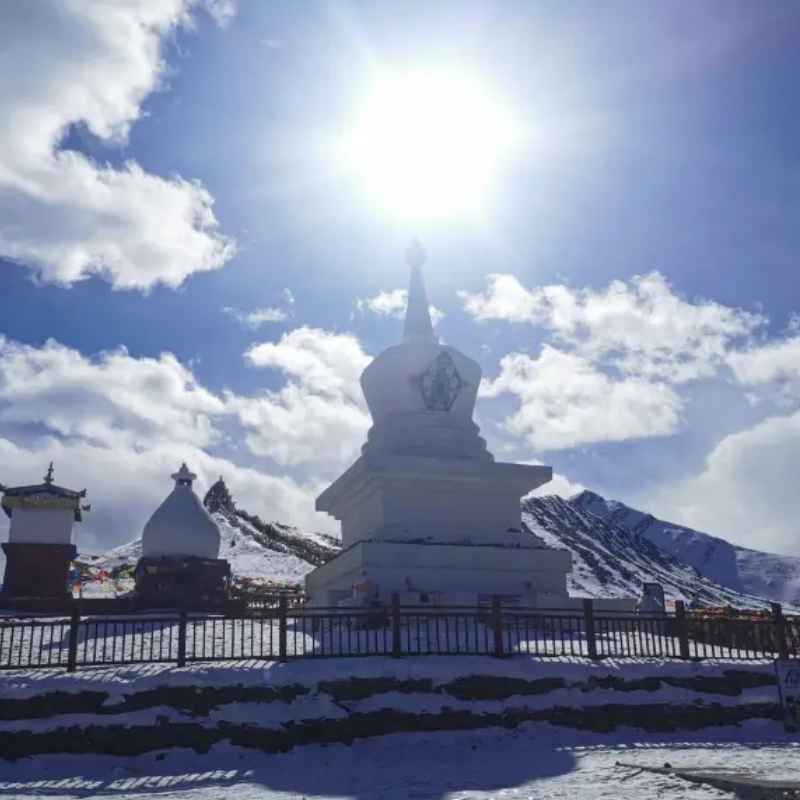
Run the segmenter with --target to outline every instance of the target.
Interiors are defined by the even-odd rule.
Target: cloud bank
[[[61,147],[72,125],[111,145],[124,145],[131,126],[143,116],[142,102],[161,85],[164,71],[163,42],[178,29],[190,26],[194,14],[205,7],[220,23],[229,20],[235,6],[228,0],[134,0],[123,3],[97,3],[90,0],[27,0],[0,4],[0,131],[0,257],[30,267],[41,280],[68,285],[97,274],[116,288],[148,290],[158,284],[177,287],[194,273],[218,269],[235,254],[234,243],[219,233],[211,195],[198,183],[176,176],[164,177],[149,173],[133,161],[116,168]]]

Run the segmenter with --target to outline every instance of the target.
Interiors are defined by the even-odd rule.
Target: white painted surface
[[[317,510],[329,513],[342,523],[342,541],[345,548],[360,540],[411,540],[422,539],[441,542],[462,542],[506,544],[535,544],[535,538],[521,531],[520,497],[528,491],[549,481],[553,471],[548,467],[487,462],[448,462],[431,458],[370,454],[362,457],[317,498]]]
[[[379,587],[381,599],[385,601],[391,594],[423,593],[437,596],[442,604],[475,605],[481,595],[520,596],[522,605],[543,605],[536,596],[551,595],[544,605],[548,607],[560,607],[567,598],[566,576],[571,567],[571,555],[568,551],[506,547],[413,544],[367,541],[356,545],[306,576],[306,586],[313,606],[329,606],[340,593],[348,590],[361,571],[365,570]]]
[[[192,488],[193,475],[183,466],[173,477],[177,485],[146,524],[142,535],[141,552],[143,557],[188,556],[209,559],[218,559],[221,537],[219,527]]]
[[[31,544],[71,544],[75,518],[75,509],[36,509],[14,508],[11,516],[8,541],[12,543]]]

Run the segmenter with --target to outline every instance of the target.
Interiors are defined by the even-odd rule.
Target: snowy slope
[[[303,583],[305,574],[313,568],[311,564],[296,554],[280,539],[273,540],[236,516],[228,515],[220,512],[213,515],[220,526],[221,536],[220,558],[228,560],[234,575],[269,579],[284,583]],[[135,563],[141,553],[141,540],[137,540],[109,552],[107,556],[110,564],[122,562]],[[308,540],[317,543],[318,539],[308,539],[292,529],[281,526],[280,530],[293,538],[300,539],[300,552],[305,552]],[[329,550],[336,551],[328,545]]]
[[[573,555],[573,573],[569,580],[571,594],[596,597],[640,596],[643,582],[649,581],[661,583],[668,598],[689,600],[696,599],[706,605],[721,605],[729,603],[737,606],[756,607],[765,606],[765,601],[756,596],[750,596],[720,585],[701,575],[693,568],[673,555],[611,520],[596,515],[565,499],[555,496],[526,499],[523,503],[523,523],[550,547],[569,549]]]
[[[754,595],[796,606],[800,605],[800,558],[765,553],[735,546],[726,541],[710,535],[664,521],[615,501],[606,499],[592,492],[584,491],[568,500],[573,506],[603,518],[629,531],[636,536],[652,543],[694,568],[701,574],[713,581],[736,592]]]

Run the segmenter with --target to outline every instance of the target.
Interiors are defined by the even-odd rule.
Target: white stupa
[[[425,254],[416,241],[408,252],[411,275],[403,341],[381,352],[361,375],[361,386],[374,422],[359,459],[317,498],[316,507],[341,521],[343,553],[307,575],[307,588],[314,606],[333,606],[350,594],[353,581],[364,570],[379,587],[382,598],[397,592],[405,602],[471,603],[491,594],[533,603],[545,597],[567,597],[566,577],[571,568],[570,552],[544,548],[543,542],[522,528],[520,497],[552,480],[551,467],[496,462],[472,418],[482,375],[480,365],[453,347],[441,344],[433,331],[421,269]]]
[[[189,470],[185,463],[171,477],[175,482],[175,487],[145,525],[142,536],[142,558],[183,557],[192,557],[204,559],[218,559],[220,547],[220,529],[194,491],[192,485],[197,476]]]

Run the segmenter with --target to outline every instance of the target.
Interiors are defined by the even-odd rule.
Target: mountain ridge
[[[571,594],[594,597],[640,596],[644,582],[662,583],[667,599],[692,601],[707,606],[732,605],[742,607],[765,607],[769,602],[763,598],[734,590],[716,583],[670,553],[611,520],[594,514],[559,496],[550,496],[525,498],[522,505],[523,522],[527,528],[544,540],[548,546],[566,548],[573,553],[573,571],[568,581]]]
[[[720,585],[741,594],[752,595],[794,606],[800,606],[800,557],[768,553],[735,545],[719,537],[660,519],[618,501],[607,499],[589,490],[585,490],[569,498],[568,503],[628,530],[635,536],[652,543],[694,568],[698,573]]]

